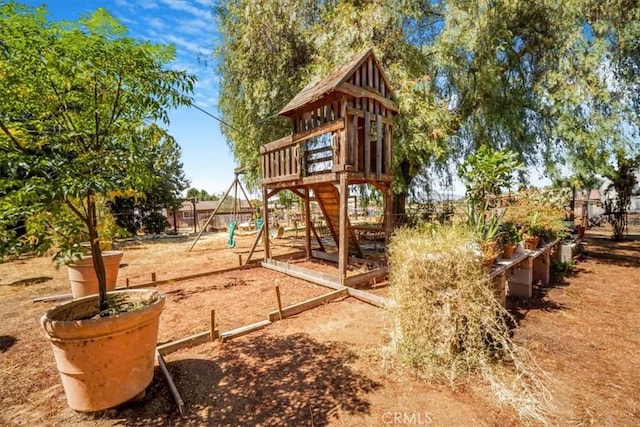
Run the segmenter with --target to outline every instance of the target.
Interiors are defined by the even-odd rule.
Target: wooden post
[[[238,259],[240,267],[242,264],[243,266],[242,259],[242,254],[238,254]]]
[[[364,177],[368,180],[370,176],[371,168],[371,151],[370,130],[371,124],[369,111],[364,111],[364,136],[363,140],[364,144]]]
[[[265,249],[265,259],[271,258],[269,242],[269,214],[268,203],[267,190],[266,186],[263,186],[263,230],[265,230],[263,233],[263,241]]]
[[[394,224],[393,211],[393,195],[391,185],[392,184],[388,183],[385,189],[384,194],[384,207],[385,211],[384,218],[385,245],[385,256],[388,261],[388,250],[390,242],[390,238],[393,231]]]
[[[283,318],[282,309],[282,305],[280,291],[279,285],[276,285],[275,288],[276,292],[277,304],[278,308],[279,320],[282,320]]]
[[[353,166],[354,166],[356,171],[360,171],[358,153],[359,153],[358,140],[358,115],[354,114],[352,120],[352,124],[349,130],[350,134],[348,137],[351,145],[350,149],[352,153]]]
[[[377,122],[376,133],[377,136],[376,141],[376,171],[375,175],[377,180],[380,180],[383,172],[383,137],[382,116],[377,114],[376,118]]]
[[[349,243],[349,236],[347,224],[348,222],[348,198],[347,173],[341,173],[340,176],[339,201],[339,236],[338,240],[339,264],[339,272],[341,283],[343,283],[346,278],[346,272],[348,263]]]
[[[156,282],[156,274],[157,273],[153,272],[151,274],[151,280],[152,282]]]
[[[215,326],[215,311],[216,310],[212,309],[210,315],[211,322],[210,331],[210,341],[214,341],[216,337]]]
[[[126,288],[128,289],[130,286],[130,282],[128,277],[126,280]]]
[[[305,193],[304,202],[305,227],[305,243],[306,257],[311,259],[311,223],[310,200],[310,190],[311,189],[307,188]]]

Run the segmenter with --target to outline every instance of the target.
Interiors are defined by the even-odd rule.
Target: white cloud
[[[181,0],[160,0],[163,4],[174,10],[179,11],[185,12],[200,18],[205,19],[212,20],[212,14],[213,2],[210,2],[210,7],[200,8],[196,6],[192,3],[187,1]]]
[[[197,42],[192,39],[189,39],[172,34],[169,34],[164,37],[167,41],[174,44],[178,47],[181,47],[187,50],[196,54],[203,53],[207,50],[203,49]]]
[[[166,28],[165,21],[157,17],[148,17],[148,16],[142,18],[145,23],[150,27],[159,30],[163,30]]]

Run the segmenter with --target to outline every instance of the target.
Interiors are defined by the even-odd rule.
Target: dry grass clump
[[[490,384],[500,403],[507,403],[514,407],[521,418],[545,423],[549,394],[540,379],[543,374],[529,353],[512,342],[507,321],[509,315],[495,298],[491,282],[481,264],[482,255],[474,242],[475,236],[466,228],[459,226],[432,226],[419,229],[401,229],[397,231],[390,247],[390,274],[391,294],[394,304],[391,308],[395,325],[388,351],[399,361],[415,369],[428,380],[447,381],[453,385],[460,383],[471,373],[478,373]],[[506,363],[511,369],[504,369]]]

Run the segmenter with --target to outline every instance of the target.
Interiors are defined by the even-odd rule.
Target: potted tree
[[[145,154],[171,137],[157,123],[167,120],[167,109],[189,103],[194,77],[182,72],[165,69],[173,57],[173,48],[134,40],[126,36],[126,29],[101,9],[75,23],[51,23],[45,19],[45,9],[10,3],[0,5],[0,38],[2,45],[0,52],[0,148],[3,153],[0,163],[0,232],[9,244],[2,245],[3,253],[45,249],[54,242],[53,235],[66,241],[57,256],[71,260],[81,255],[78,226],[86,233],[91,260],[95,268],[99,291],[97,295],[77,299],[49,310],[40,321],[51,343],[69,405],[78,411],[97,411],[118,405],[140,394],[152,380],[159,317],[165,298],[157,291],[138,290],[107,293],[98,208],[98,199],[135,194],[151,181],[155,170],[143,167]]]

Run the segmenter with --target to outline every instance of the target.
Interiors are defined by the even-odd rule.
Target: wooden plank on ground
[[[222,332],[220,335],[221,340],[224,342],[230,339],[238,337],[264,328],[272,323],[270,320],[265,320],[251,324],[225,332]]]
[[[263,267],[276,271],[317,284],[337,290],[343,288],[338,277],[336,277],[325,274],[309,269],[269,259],[262,263]]]
[[[364,273],[359,274],[350,276],[345,279],[345,285],[351,287],[363,284],[369,283],[372,279],[380,277],[386,276],[388,272],[386,267],[380,267]]]
[[[125,286],[119,286],[114,289],[116,290],[121,290],[152,287],[164,284],[182,281],[191,280],[197,278],[226,273],[236,271],[260,267],[260,263],[254,262],[252,263],[247,263],[243,265],[224,269],[204,272],[191,275],[156,281],[149,282],[135,285]],[[60,294],[62,295],[57,295],[34,298],[32,302],[42,302],[55,301],[72,298],[72,294]]]
[[[157,350],[160,354],[165,355],[173,352],[183,348],[190,347],[210,341],[211,335],[211,331],[207,331],[188,336],[184,338],[157,346]]]
[[[71,294],[62,294],[58,295],[54,295],[42,297],[38,297],[33,299],[32,302],[48,302],[55,301],[68,300],[73,299],[73,295]]]
[[[328,302],[341,297],[349,297],[347,288],[343,288],[332,292],[286,307],[282,309],[282,318],[289,317],[327,303]],[[279,311],[273,311],[268,314],[269,321],[273,322],[280,319],[280,315]]]
[[[164,376],[168,386],[175,401],[181,415],[184,415],[184,409],[185,407],[184,402],[176,386],[163,358],[161,354],[156,350],[156,357],[159,365]]]
[[[387,298],[383,297],[360,290],[352,288],[347,288],[349,295],[360,300],[380,308],[385,308],[391,306],[391,301]]]

